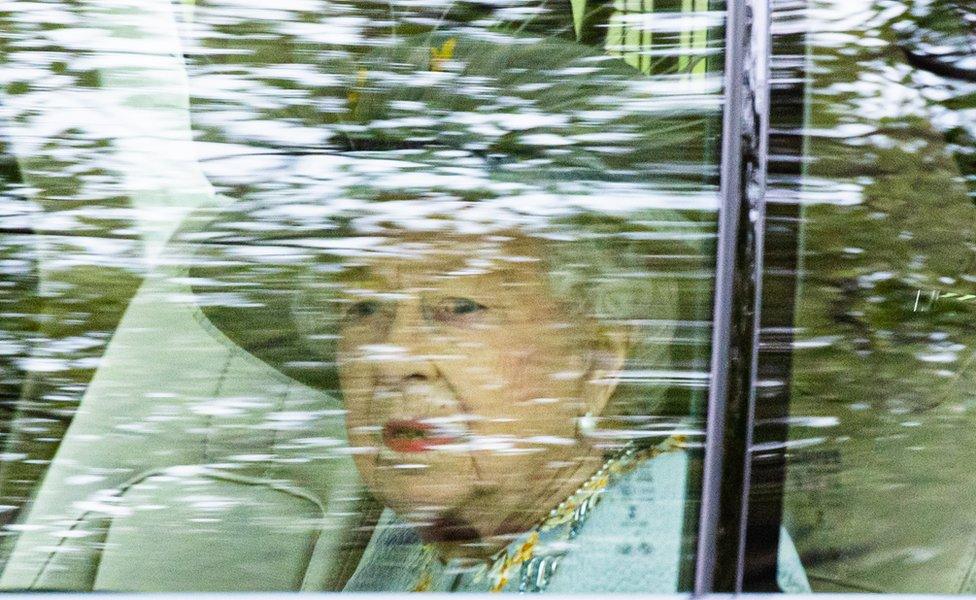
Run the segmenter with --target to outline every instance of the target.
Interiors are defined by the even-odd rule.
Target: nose
[[[437,377],[437,369],[431,359],[428,336],[419,300],[411,300],[400,303],[397,307],[395,316],[386,337],[386,344],[389,349],[389,354],[378,362],[376,371],[380,383],[386,385],[420,384],[432,381]]]

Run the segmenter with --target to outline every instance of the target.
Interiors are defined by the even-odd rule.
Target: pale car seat
[[[339,588],[357,555],[344,562],[339,547],[354,530],[359,501],[358,480],[345,446],[342,410],[334,399],[284,376],[231,343],[201,315],[188,288],[185,248],[163,245],[190,209],[221,203],[193,162],[187,117],[188,94],[170,2],[96,0],[77,9],[91,37],[85,52],[106,57],[98,88],[41,92],[11,99],[11,110],[32,116],[20,121],[22,146],[13,149],[31,177],[30,163],[44,153],[29,144],[50,142],[37,134],[46,120],[62,118],[65,104],[78,103],[72,114],[110,137],[114,154],[106,155],[122,193],[133,200],[135,225],[145,242],[145,279],[127,309],[27,514],[10,531],[20,532],[0,580],[3,589],[106,590],[286,590]],[[128,50],[138,33],[146,43],[137,54]]]
[[[39,485],[125,308],[166,241],[188,211],[217,199],[193,157],[188,111],[188,89],[173,11],[166,0],[134,2],[96,0],[79,5],[60,4],[45,11],[14,10],[2,16],[6,48],[2,60],[9,82],[3,86],[1,131],[18,178],[6,191],[3,219],[6,285],[25,282],[6,298],[5,330],[14,338],[4,348],[11,358],[8,380],[15,378],[16,390],[8,386],[0,477],[4,525],[15,515]],[[60,60],[69,68],[64,76],[38,77],[49,65],[54,76]],[[12,531],[4,531],[1,555],[5,557]],[[42,57],[32,50],[39,42],[51,50]],[[30,273],[17,268],[29,261]],[[85,35],[65,35],[66,30]]]
[[[345,444],[343,412],[336,399],[288,378],[241,350],[211,326],[195,305],[181,265],[149,278],[134,298],[39,491],[0,582],[3,589],[171,591],[176,590],[263,590],[336,589],[344,579],[340,545],[355,528],[360,499],[358,478]]]

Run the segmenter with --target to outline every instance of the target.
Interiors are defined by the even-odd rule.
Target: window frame
[[[744,589],[752,475],[752,468],[763,275],[766,201],[765,197],[769,127],[772,1],[768,0],[729,0],[726,11],[723,130],[720,160],[720,197],[712,328],[712,351],[702,474],[702,489],[693,593],[698,596],[716,592],[739,593]],[[773,582],[775,586],[775,552]]]
[[[799,277],[801,210],[796,198],[802,184],[805,125],[809,109],[808,88],[809,57],[807,11],[810,0],[730,0],[727,24],[726,111],[724,116],[722,166],[723,187],[720,241],[717,269],[726,271],[724,278],[717,278],[715,291],[716,329],[713,338],[712,388],[710,394],[709,432],[716,431],[725,438],[706,437],[707,468],[713,469],[711,495],[702,497],[702,525],[704,529],[706,507],[711,507],[710,519],[720,518],[711,537],[700,536],[695,593],[780,593],[777,572],[785,480],[795,304]],[[719,318],[727,319],[727,332],[718,331]]]

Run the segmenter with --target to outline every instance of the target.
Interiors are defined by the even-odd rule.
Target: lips
[[[457,441],[456,437],[445,434],[433,425],[417,420],[390,420],[383,426],[382,437],[384,445],[394,451],[404,453],[414,453],[425,452],[437,447],[453,443]]]

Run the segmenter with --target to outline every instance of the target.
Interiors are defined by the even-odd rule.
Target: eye
[[[468,321],[477,317],[479,313],[487,310],[487,307],[469,298],[463,298],[453,297],[443,299],[436,304],[431,312],[433,320],[444,323],[462,323]]]
[[[378,313],[380,309],[379,302],[372,300],[365,300],[357,302],[350,306],[346,313],[349,318],[356,319],[364,319],[372,316]]]
[[[451,313],[458,315],[464,315],[474,313],[485,309],[486,307],[470,299],[462,298],[449,299]]]

